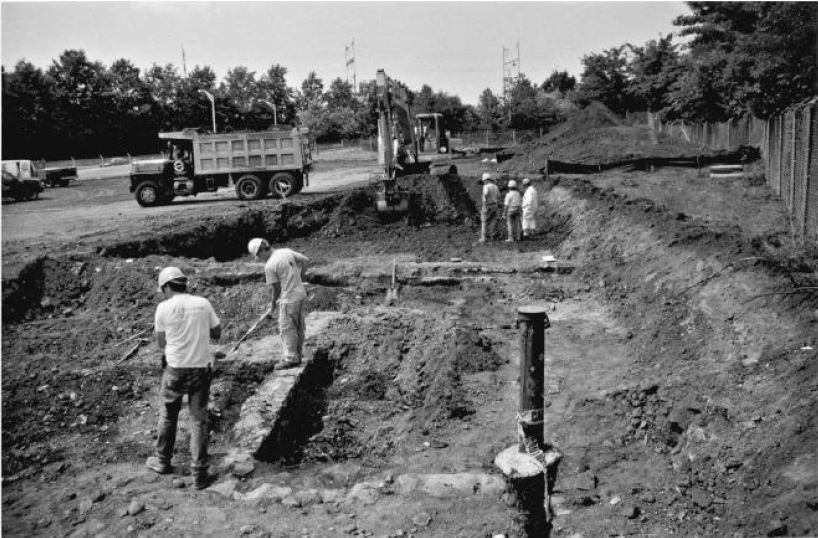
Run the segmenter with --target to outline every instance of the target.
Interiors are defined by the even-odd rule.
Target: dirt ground
[[[541,199],[540,235],[517,246],[500,241],[475,244],[482,164],[476,159],[458,163],[460,176],[406,178],[405,184],[417,193],[410,218],[381,223],[371,206],[373,192],[364,186],[250,204],[215,199],[145,211],[114,188],[105,196],[88,181],[55,193],[66,198],[3,206],[3,456],[2,531],[7,536],[462,536],[523,535],[520,514],[507,491],[420,487],[417,476],[498,478],[492,458],[515,441],[519,359],[516,307],[531,303],[547,305],[545,437],[564,454],[552,498],[555,516],[550,536],[702,536],[813,535],[818,533],[818,301],[814,258],[792,239],[784,207],[759,179],[711,180],[693,170],[672,168],[533,180]],[[324,333],[307,341],[310,352],[332,364],[331,376],[304,406],[305,435],[237,481],[232,497],[218,494],[231,479],[224,471],[218,487],[196,493],[185,475],[187,432],[182,418],[174,476],[158,477],[142,467],[156,431],[157,351],[146,341],[131,358],[127,352],[150,335],[158,269],[173,262],[191,274],[194,291],[211,299],[225,326],[224,341],[234,343],[265,307],[260,264],[243,254],[247,238],[260,234],[310,256],[310,309],[337,314]],[[221,366],[211,406],[213,460],[229,451],[240,406],[270,373],[268,364],[225,363]],[[352,178],[369,164],[353,159],[325,163],[327,178]],[[393,260],[401,286],[398,302],[384,302]],[[250,493],[267,484],[283,490],[279,498],[254,499]],[[552,272],[540,268],[542,255],[555,254],[563,270]],[[60,235],[47,234],[48,222],[61,228]]]

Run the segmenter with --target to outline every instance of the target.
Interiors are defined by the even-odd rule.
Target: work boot
[[[198,490],[206,489],[216,481],[217,477],[216,475],[210,474],[209,469],[203,470],[198,470],[194,472],[194,488]]]
[[[161,475],[168,474],[172,472],[173,468],[169,463],[163,461],[158,457],[152,456],[147,459],[145,465],[150,469],[155,472]]]

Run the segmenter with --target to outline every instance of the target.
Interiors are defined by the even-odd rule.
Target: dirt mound
[[[559,125],[552,129],[537,142],[540,144],[551,142],[566,137],[570,137],[590,129],[609,127],[618,127],[623,125],[621,119],[603,104],[598,102],[592,102],[589,106],[581,110]]]
[[[500,168],[505,171],[543,168],[547,160],[579,165],[606,166],[649,159],[690,159],[702,154],[698,146],[640,126],[625,126],[619,118],[601,103],[593,103],[567,121],[537,140],[506,153],[506,160]]]
[[[408,218],[410,223],[418,224],[429,223],[457,223],[476,216],[476,208],[460,178],[455,175],[434,176],[424,175],[410,175],[398,179],[398,188],[410,192],[410,201]],[[319,235],[326,237],[336,237],[368,234],[381,227],[383,222],[375,207],[376,193],[374,188],[354,190],[345,196],[331,214]]]

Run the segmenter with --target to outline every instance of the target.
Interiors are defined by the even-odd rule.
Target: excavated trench
[[[268,213],[246,209],[238,215],[176,225],[155,237],[147,235],[104,246],[95,253],[42,257],[29,264],[3,288],[3,475],[18,480],[36,477],[42,467],[70,458],[104,463],[143,458],[154,419],[148,403],[158,382],[157,354],[140,340],[149,337],[157,296],[153,292],[158,269],[173,262],[192,274],[193,291],[210,298],[225,323],[224,340],[235,342],[265,307],[260,267],[242,253],[248,237],[263,235],[310,255],[310,310],[336,313],[323,335],[310,343],[315,362],[293,391],[270,442],[262,446],[258,481],[277,473],[360,463],[371,471],[407,460],[420,468],[438,440],[468,438],[471,422],[482,438],[458,451],[485,450],[467,461],[490,469],[492,457],[514,437],[511,419],[491,422],[489,407],[506,414],[516,406],[513,384],[502,382],[517,338],[508,313],[528,300],[560,303],[553,322],[549,371],[562,377],[549,387],[549,429],[567,454],[557,484],[562,527],[595,535],[615,526],[618,531],[718,535],[779,516],[798,532],[813,530],[815,429],[814,354],[814,296],[788,294],[792,286],[810,288],[816,284],[809,268],[773,255],[765,238],[747,237],[736,227],[707,224],[645,199],[636,199],[577,180],[552,181],[545,197],[544,237],[513,251],[502,244],[475,246],[477,184],[454,181],[429,184],[417,177],[420,194],[411,223],[378,221],[367,190],[286,203]],[[212,414],[217,448],[227,450],[243,404],[273,371],[270,362],[222,366]],[[579,268],[573,274],[543,273],[526,264],[548,249]],[[394,305],[384,305],[393,260],[397,260],[400,297]],[[462,460],[443,460],[444,468],[462,470]],[[89,441],[79,449],[71,446],[77,438]],[[786,293],[757,299],[762,291]]]
[[[239,214],[181,223],[167,229],[98,247],[95,253],[40,257],[3,285],[4,354],[3,475],[25,477],[27,469],[66,456],[60,449],[36,453],[33,444],[46,442],[66,429],[133,451],[145,450],[138,444],[118,440],[116,423],[149,397],[158,381],[158,354],[150,349],[152,316],[158,296],[154,291],[156,270],[173,262],[191,275],[191,291],[209,298],[224,322],[224,341],[236,341],[264,307],[260,266],[251,262],[243,250],[250,237],[263,236],[306,253],[320,266],[310,272],[310,309],[341,313],[313,349],[313,359],[290,394],[275,425],[256,453],[258,459],[287,467],[357,461],[376,467],[402,452],[401,441],[408,436],[429,436],[473,415],[480,402],[469,390],[468,376],[492,374],[509,361],[497,353],[498,341],[479,325],[479,306],[509,301],[496,279],[509,277],[509,271],[495,267],[441,268],[453,257],[470,257],[477,226],[473,196],[455,175],[435,179],[421,176],[407,179],[416,190],[408,220],[382,223],[373,210],[373,192],[365,189],[301,201],[287,201],[268,213],[245,208]],[[216,446],[228,446],[243,403],[274,371],[271,362],[220,366],[210,414]],[[383,307],[392,257],[401,258],[399,302]],[[104,446],[95,449],[102,461],[116,461],[122,455]],[[567,233],[567,219],[555,215],[549,228]],[[31,364],[13,368],[5,365],[25,355]],[[507,254],[488,256],[489,262],[501,263]],[[352,258],[349,267],[331,265]],[[378,259],[354,259],[364,254]],[[426,268],[420,262],[439,262]]]

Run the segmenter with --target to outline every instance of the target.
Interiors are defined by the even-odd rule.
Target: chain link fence
[[[765,175],[767,183],[778,194],[789,209],[793,228],[805,239],[818,240],[818,149],[818,97],[807,103],[792,107],[780,115],[769,119],[764,126],[764,135],[760,147],[765,163]]]
[[[678,120],[665,122],[649,112],[646,117],[648,126],[653,129],[698,145],[702,150],[717,151],[736,151],[742,146],[751,146],[759,149],[764,161],[766,183],[778,194],[789,209],[793,230],[806,240],[818,241],[818,128],[818,97],[808,102],[791,107],[778,116],[765,120],[752,117],[744,117],[723,122],[693,123]]]

